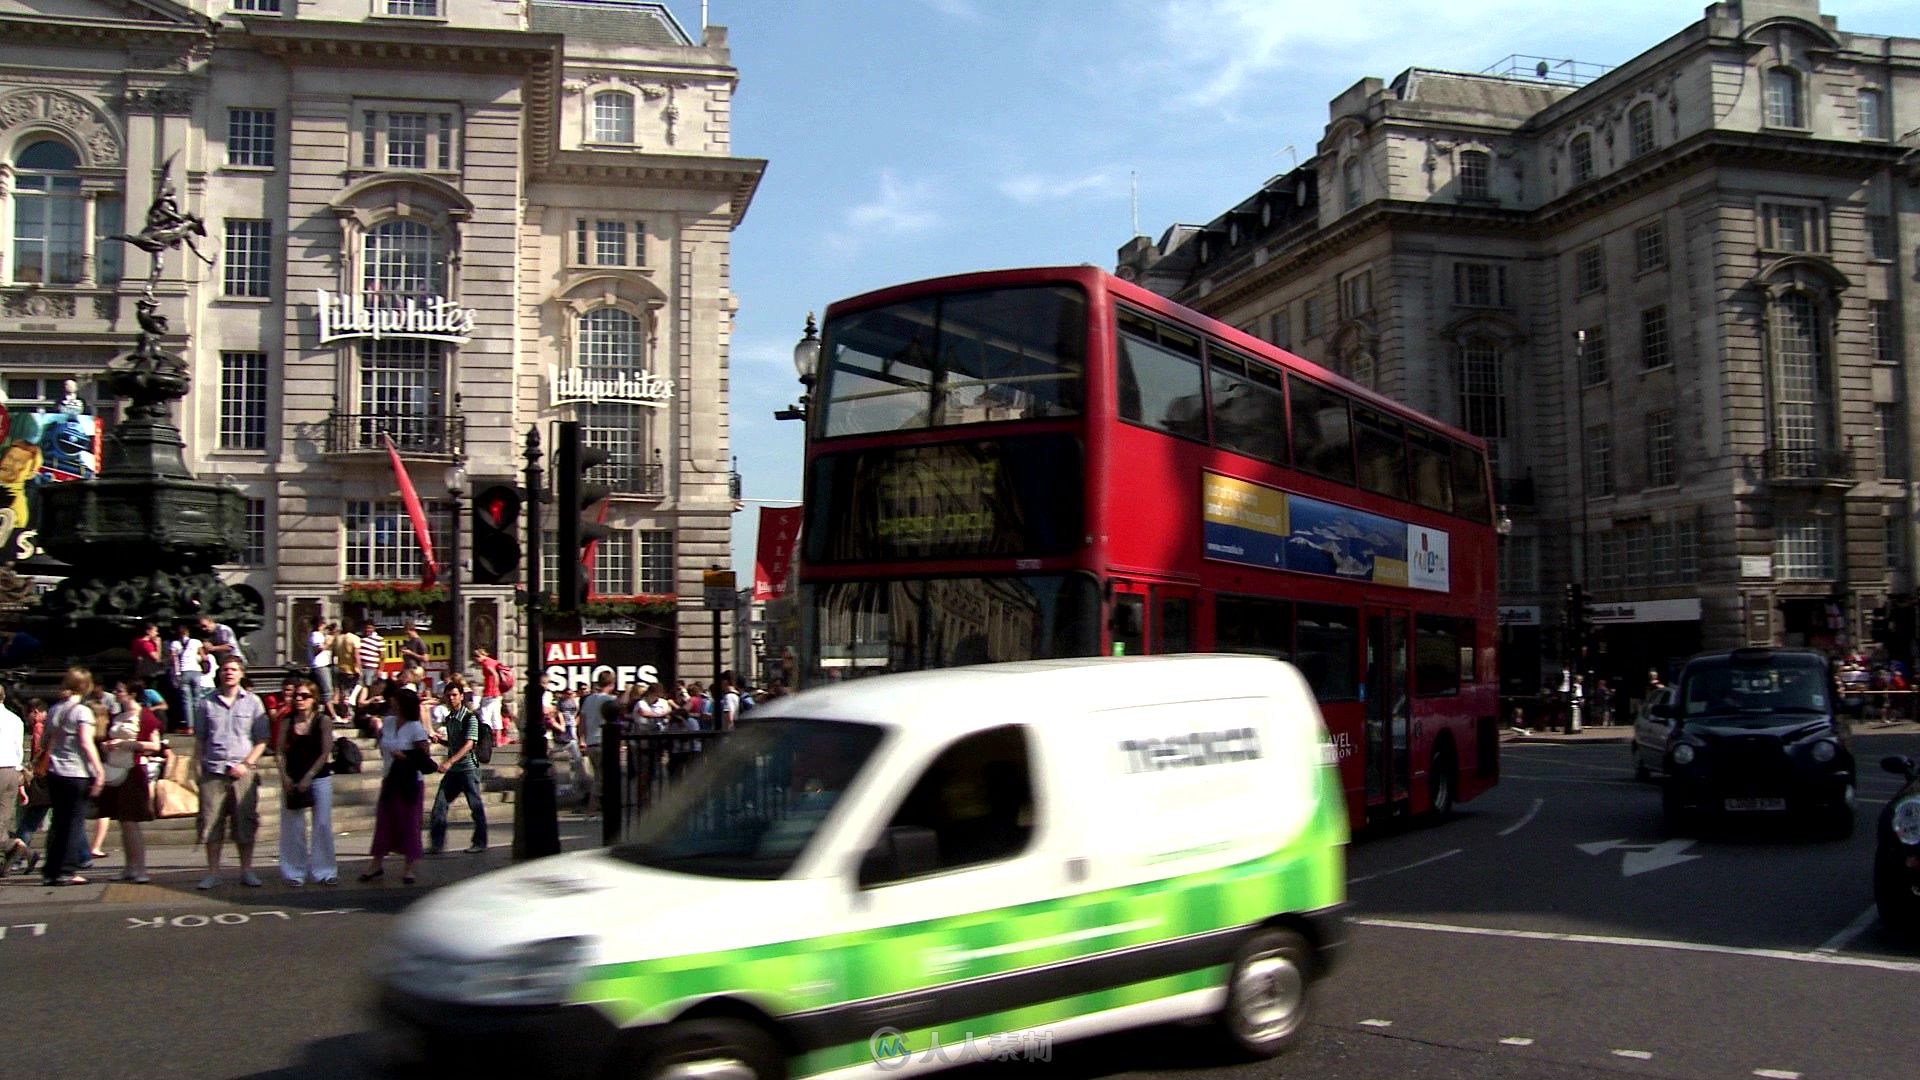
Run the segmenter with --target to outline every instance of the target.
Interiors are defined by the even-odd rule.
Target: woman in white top
[[[310,664],[314,681],[319,691],[323,712],[333,696],[333,652],[332,648],[333,640],[332,628],[319,617],[315,617],[312,622],[312,629],[309,635]]]
[[[63,694],[48,715],[49,765],[47,780],[52,808],[43,881],[48,886],[82,885],[88,882],[75,872],[82,855],[85,828],[84,815],[88,799],[98,796],[104,785],[105,770],[95,744],[95,730],[104,720],[89,702],[95,687],[88,669],[70,668],[63,682]]]
[[[405,858],[404,883],[415,884],[415,867],[424,850],[421,836],[424,796],[423,774],[441,772],[440,766],[429,754],[430,735],[421,717],[421,704],[418,691],[396,679],[389,684],[386,697],[389,713],[380,731],[379,745],[386,767],[377,803],[369,869],[358,877],[364,883],[383,877],[385,856],[397,852]]]

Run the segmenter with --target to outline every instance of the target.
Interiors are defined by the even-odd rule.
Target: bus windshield
[[[962,577],[829,583],[807,587],[803,598],[817,650],[813,660],[821,670],[805,673],[807,681],[984,663],[1094,654],[1098,644],[1099,598],[1092,578],[1084,575],[1028,575],[1008,577]]]
[[[1088,306],[1082,290],[1068,286],[1033,286],[939,295],[830,318],[823,331],[818,436],[830,437],[1018,419],[1078,416],[1083,406]]]

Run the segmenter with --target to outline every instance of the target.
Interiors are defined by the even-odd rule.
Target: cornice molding
[[[731,193],[732,226],[739,227],[768,165],[765,159],[572,150],[558,153],[551,161],[536,169],[533,180],[551,182],[593,182],[618,181],[630,184],[727,191]]]

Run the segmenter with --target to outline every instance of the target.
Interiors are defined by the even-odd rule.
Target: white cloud
[[[915,235],[931,231],[943,224],[940,215],[932,208],[933,188],[928,181],[902,182],[889,170],[883,170],[879,179],[879,192],[873,199],[850,208],[843,217],[844,226],[857,234],[856,239]]]
[[[927,6],[944,15],[968,21],[979,21],[981,16],[979,11],[972,0],[922,0]]]
[[[1097,170],[1082,175],[1065,177],[1036,173],[1025,173],[1008,176],[999,183],[999,190],[1004,196],[1024,205],[1032,205],[1040,202],[1065,200],[1083,196],[1104,196],[1116,194],[1124,189],[1124,182],[1116,173],[1105,170]]]

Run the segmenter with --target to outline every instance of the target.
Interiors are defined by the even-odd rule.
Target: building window
[[[10,280],[17,284],[77,284],[83,281],[86,264],[85,203],[78,174],[79,156],[64,143],[48,139],[30,143],[15,153],[13,178],[14,254]]]
[[[1899,572],[1906,570],[1909,562],[1908,548],[1909,544],[1910,527],[1905,517],[1897,512],[1884,520],[1888,570]]]
[[[675,594],[674,539],[672,530],[641,530],[639,534],[639,549],[640,555],[638,592],[644,594]]]
[[[1873,358],[1877,363],[1896,364],[1901,360],[1897,339],[1892,305],[1889,301],[1875,300],[1868,302],[1869,327],[1873,350]]]
[[[1577,347],[1581,350],[1583,385],[1589,387],[1600,385],[1608,380],[1608,356],[1606,330],[1604,326],[1595,326],[1587,329],[1583,343],[1577,340]]]
[[[1623,538],[1619,530],[1610,529],[1589,536],[1589,548],[1593,585],[1601,589],[1612,589],[1620,586],[1622,576],[1621,569]]]
[[[1874,214],[1866,216],[1869,258],[1876,260],[1893,260],[1896,256],[1896,246],[1893,217],[1886,214]]]
[[[1774,572],[1784,579],[1833,579],[1839,577],[1840,539],[1839,521],[1834,517],[1806,515],[1782,517],[1775,526]]]
[[[1827,360],[1819,310],[1811,297],[1796,291],[1783,297],[1775,309],[1775,349],[1776,447],[1785,450],[1818,450],[1826,447],[1829,424],[1828,411]]]
[[[1455,303],[1460,306],[1483,307],[1507,307],[1507,280],[1506,267],[1482,262],[1461,262],[1454,265]]]
[[[597,143],[632,144],[635,140],[635,105],[633,95],[623,91],[603,91],[593,96],[593,141]]]
[[[1667,307],[1663,304],[1642,310],[1641,316],[1641,346],[1644,370],[1652,370],[1672,364]]]
[[[1292,349],[1292,325],[1288,308],[1283,306],[1271,315],[1271,334],[1270,339],[1275,346],[1284,349]]]
[[[1463,200],[1491,200],[1490,183],[1490,155],[1483,151],[1470,150],[1461,152],[1459,167],[1460,195]]]
[[[1699,572],[1698,559],[1698,527],[1694,521],[1681,521],[1674,525],[1676,561],[1678,565],[1677,572],[1680,581],[1690,583],[1697,580]]]
[[[1611,438],[1610,425],[1602,424],[1587,428],[1586,480],[1588,489],[1586,493],[1588,497],[1598,497],[1612,495],[1614,491],[1611,464]]]
[[[266,565],[267,527],[267,505],[265,499],[247,498],[245,502],[245,542],[239,565],[255,567]]]
[[[1341,281],[1342,314],[1344,318],[1351,319],[1372,311],[1371,287],[1371,272],[1363,270],[1348,276]]]
[[[1349,354],[1345,363],[1347,377],[1357,384],[1372,389],[1377,389],[1376,382],[1377,378],[1375,357],[1369,352],[1361,350]]]
[[[1666,487],[1676,484],[1676,465],[1674,435],[1674,410],[1660,410],[1649,415],[1647,423],[1648,483],[1652,487]]]
[[[625,596],[633,594],[633,537],[630,531],[616,529],[594,544],[593,558],[592,589],[594,594],[605,596]]]
[[[1636,269],[1638,273],[1645,273],[1665,267],[1667,260],[1664,239],[1664,225],[1657,220],[1637,227],[1634,232],[1634,242],[1636,257]]]
[[[219,447],[224,450],[263,450],[266,446],[267,416],[267,358],[264,352],[238,351],[222,351],[219,427]]]
[[[1857,94],[1857,115],[1860,137],[1864,139],[1885,140],[1887,136],[1882,92],[1874,89],[1862,89]]]
[[[454,164],[454,145],[457,135],[455,116],[452,112],[431,113],[414,110],[401,111],[368,109],[361,112],[361,165],[366,168],[452,171]]]
[[[645,267],[645,223],[639,220],[578,218],[575,224],[574,258],[577,266]]]
[[[1647,552],[1648,540],[1648,530],[1643,524],[1621,526],[1617,531],[1620,535],[1623,549],[1623,558],[1621,564],[1621,584],[1627,587],[1637,587],[1648,584],[1649,569]]]
[[[1572,140],[1570,149],[1573,181],[1576,185],[1590,181],[1594,176],[1594,162],[1591,135],[1582,133]]]
[[[1825,248],[1823,217],[1819,206],[1800,203],[1762,203],[1763,231],[1763,247],[1770,250],[1793,252],[1823,252]]]
[[[1460,394],[1462,425],[1469,433],[1489,440],[1504,438],[1507,431],[1503,373],[1504,357],[1499,345],[1487,338],[1470,338],[1460,346]]]
[[[1582,295],[1598,291],[1605,287],[1605,278],[1603,250],[1600,244],[1593,244],[1576,252],[1576,292]]]
[[[1648,584],[1657,585],[1674,583],[1676,574],[1675,530],[1671,524],[1651,525],[1648,530],[1647,561],[1648,568],[1646,579]]]
[[[282,10],[281,0],[232,0],[231,10],[238,12],[263,13],[279,14]]]
[[[1530,593],[1537,588],[1538,575],[1537,564],[1537,542],[1534,536],[1510,535],[1499,538],[1497,591],[1503,596]]]
[[[390,436],[400,449],[446,450],[445,434],[439,421],[443,409],[445,377],[441,344],[420,339],[390,338],[359,342],[360,377],[359,382],[362,437],[360,445],[376,448],[382,446],[382,436]]]
[[[231,297],[271,297],[271,248],[272,233],[270,220],[260,219],[230,219],[225,222],[224,294]]]
[[[277,114],[274,109],[234,108],[228,110],[227,161],[230,166],[259,167],[273,167],[276,163]]]
[[[1641,102],[1633,107],[1629,112],[1629,141],[1630,157],[1638,157],[1652,152],[1656,147],[1656,139],[1654,127],[1654,113],[1651,103]]]
[[[439,15],[439,0],[385,0],[385,15],[407,17],[435,17]]]
[[[422,576],[424,561],[411,521],[401,501],[397,499],[378,500],[347,500],[344,517],[345,575],[349,580],[418,581]],[[451,521],[448,504],[433,502],[425,506],[430,537],[437,541],[449,535]]]
[[[1806,127],[1800,79],[1794,70],[1784,67],[1777,67],[1768,71],[1765,80],[1765,114],[1767,127],[1800,129]]]
[[[1908,475],[1905,430],[1904,406],[1900,403],[1875,403],[1876,436],[1882,453],[1882,477],[1903,480]]]
[[[1323,331],[1320,305],[1318,297],[1307,297],[1303,302],[1303,334],[1305,339],[1309,340],[1318,338]]]
[[[1362,185],[1360,163],[1357,158],[1348,158],[1343,167],[1344,189],[1344,209],[1347,213],[1358,208],[1362,200]]]
[[[632,494],[659,494],[657,470],[647,469],[646,448],[648,444],[647,406],[603,402],[579,406],[583,443],[606,451],[608,460],[601,474],[615,491]],[[609,379],[632,375],[642,369],[645,331],[640,319],[619,308],[601,307],[588,312],[578,320],[576,363],[588,379]]]
[[[428,225],[411,219],[395,218],[382,223],[367,232],[363,245],[361,287],[370,302],[382,297],[422,299],[446,295],[446,259],[440,234]]]

